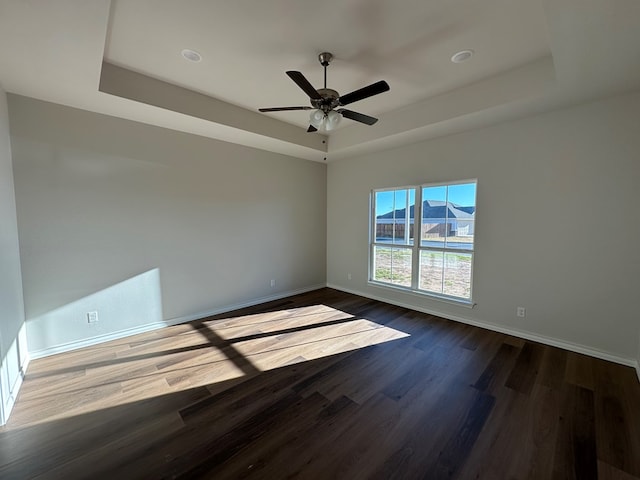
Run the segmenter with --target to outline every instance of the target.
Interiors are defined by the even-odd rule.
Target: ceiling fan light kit
[[[326,113],[320,109],[316,109],[311,112],[310,119],[310,125],[314,126],[318,130],[332,131],[339,123],[342,116],[334,110],[330,110],[330,111]]]
[[[335,90],[327,88],[327,69],[334,56],[328,52],[319,53],[318,59],[324,70],[324,88],[316,90],[300,71],[287,71],[286,73],[309,97],[311,106],[278,107],[260,108],[259,112],[267,112],[301,110],[313,110],[310,115],[310,124],[307,132],[315,132],[320,130],[329,131],[335,129],[343,117],[368,125],[373,125],[379,119],[353,111],[341,108],[336,108],[388,91],[390,88],[386,81],[380,81],[354,91],[342,96]]]

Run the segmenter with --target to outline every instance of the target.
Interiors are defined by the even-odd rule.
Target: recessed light
[[[472,57],[474,53],[473,50],[463,50],[456,53],[451,57],[451,61],[454,63],[461,63],[468,60]]]
[[[202,56],[197,52],[193,50],[189,49],[186,49],[182,50],[181,55],[187,60],[193,62],[199,62],[202,60]]]

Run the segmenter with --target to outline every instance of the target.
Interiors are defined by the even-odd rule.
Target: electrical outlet
[[[96,311],[92,311],[87,313],[87,322],[90,323],[94,323],[99,321],[98,314],[98,312]]]
[[[523,317],[524,319],[526,311],[525,308],[526,307],[517,307],[517,312],[516,312],[518,317]]]
[[[350,273],[347,274],[347,279],[350,280],[352,280],[352,274]]]
[[[276,285],[276,281],[275,279],[271,279],[270,281],[270,285],[271,287],[275,287]]]

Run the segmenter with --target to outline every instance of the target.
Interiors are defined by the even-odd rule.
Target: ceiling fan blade
[[[319,131],[318,130],[318,129],[312,125],[309,125],[308,130],[307,128],[307,133],[311,133]]]
[[[336,111],[340,113],[344,116],[343,117],[369,125],[374,125],[379,119],[350,110],[344,109],[340,109]]]
[[[342,96],[339,99],[340,105],[345,105],[391,90],[386,81],[380,81],[367,86]]]
[[[320,100],[323,98],[321,96],[301,72],[297,71],[287,71],[286,73],[306,94],[312,99]]]
[[[261,112],[271,112],[282,111],[303,110],[309,110],[313,109],[313,107],[303,106],[296,106],[292,107],[281,107],[263,108],[257,109]]]

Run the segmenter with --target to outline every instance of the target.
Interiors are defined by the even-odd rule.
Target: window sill
[[[425,298],[435,300],[441,302],[472,309],[476,304],[472,300],[468,300],[425,292],[406,287],[391,285],[386,283],[369,280],[368,285],[381,288],[385,290],[404,293],[424,299]]]

